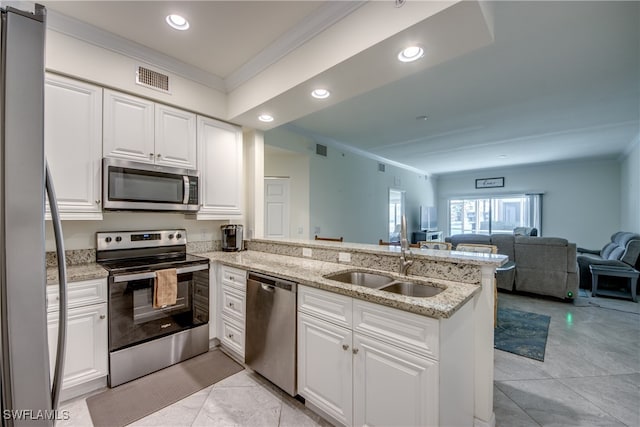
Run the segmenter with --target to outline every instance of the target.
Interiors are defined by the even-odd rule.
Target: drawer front
[[[298,286],[298,310],[315,316],[319,318],[350,329],[353,323],[352,306],[352,298],[326,291],[305,286]]]
[[[107,278],[98,279],[76,282],[69,282],[67,285],[67,297],[68,309],[107,302]],[[47,296],[47,312],[59,311],[59,290],[57,285],[47,286],[46,292]]]
[[[222,286],[221,305],[222,303],[221,311],[223,315],[235,318],[243,323],[244,323],[245,315],[246,300],[245,293],[235,288],[228,286]]]
[[[226,266],[222,266],[221,269],[222,283],[233,286],[239,289],[246,290],[246,280],[247,272],[243,270],[238,269]]]
[[[439,358],[439,321],[435,319],[359,300],[353,300],[354,331],[380,340],[412,352],[435,359]]]
[[[244,359],[245,338],[244,329],[230,319],[223,316],[221,328],[222,333],[220,339],[222,345],[236,353]]]

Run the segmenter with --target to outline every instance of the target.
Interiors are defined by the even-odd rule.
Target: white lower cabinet
[[[305,398],[310,407],[344,425],[392,425],[435,426],[439,425],[439,361],[433,356],[438,354],[437,335],[438,320],[429,318],[300,285],[298,293],[298,393]],[[378,323],[380,318],[387,318],[387,325]],[[343,319],[347,319],[352,323],[345,327]],[[406,331],[397,327],[405,324]]]
[[[216,277],[218,285],[214,287],[217,294],[217,308],[215,312],[217,328],[217,336],[223,349],[234,358],[243,363],[245,351],[245,329],[246,287],[246,271],[230,267],[223,265],[219,265]]]
[[[108,330],[106,294],[106,279],[68,283],[68,300],[67,321],[66,350],[62,388],[62,400],[66,400],[105,385],[108,372]],[[50,285],[47,289],[48,309],[48,340],[51,372],[53,376],[57,345],[59,311],[57,304],[57,287]]]

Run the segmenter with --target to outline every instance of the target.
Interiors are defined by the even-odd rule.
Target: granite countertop
[[[309,240],[285,238],[281,239],[259,239],[255,238],[251,240],[258,243],[275,244],[285,244],[291,246],[324,249],[343,250],[353,253],[361,253],[377,255],[382,254],[400,255],[401,250],[399,246],[379,245],[348,242],[340,242]],[[508,262],[508,258],[504,255],[442,250],[425,249],[411,248],[411,256],[414,258],[420,258],[432,261],[440,261],[455,262],[474,265],[490,265],[498,267]]]
[[[454,282],[440,279],[428,279],[418,276],[404,276],[394,273],[380,271],[382,274],[446,289],[436,296],[425,298],[411,297],[325,279],[323,276],[330,273],[355,270],[376,272],[376,270],[363,268],[357,268],[347,265],[253,251],[242,252],[211,252],[200,254],[222,264],[256,272],[273,275],[312,287],[318,288],[372,302],[435,318],[447,318],[451,316],[477,293],[482,289],[477,285]]]
[[[84,264],[72,265],[67,266],[67,281],[72,282],[102,278],[106,278],[108,275],[108,271],[96,263],[88,263]],[[58,271],[57,267],[49,267],[46,269],[47,279],[47,285],[58,285]]]

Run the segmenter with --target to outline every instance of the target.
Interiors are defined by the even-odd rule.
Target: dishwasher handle
[[[297,292],[297,283],[283,279],[262,274],[253,272],[249,272],[248,277],[248,281],[257,283],[261,284],[262,289],[266,291],[273,292],[277,288],[293,292]]]

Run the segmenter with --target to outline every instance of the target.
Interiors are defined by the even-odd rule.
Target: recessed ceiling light
[[[506,159],[508,156],[504,154],[500,154],[502,155],[498,155],[498,158],[502,159]]]
[[[420,115],[422,116],[418,116],[417,115],[416,120],[420,120],[425,121],[429,118],[428,117],[427,115]]]
[[[316,89],[312,91],[311,94],[314,98],[321,99],[325,99],[329,97],[331,92],[325,89]]]
[[[274,121],[274,117],[268,114],[262,114],[258,116],[258,120],[262,121],[263,122],[270,122]]]
[[[422,47],[416,46],[411,46],[402,50],[397,56],[399,61],[404,62],[411,62],[421,58],[424,56],[424,51]]]
[[[179,15],[175,14],[171,14],[166,17],[166,22],[173,28],[179,30],[187,30],[190,26],[188,21],[183,17]]]

